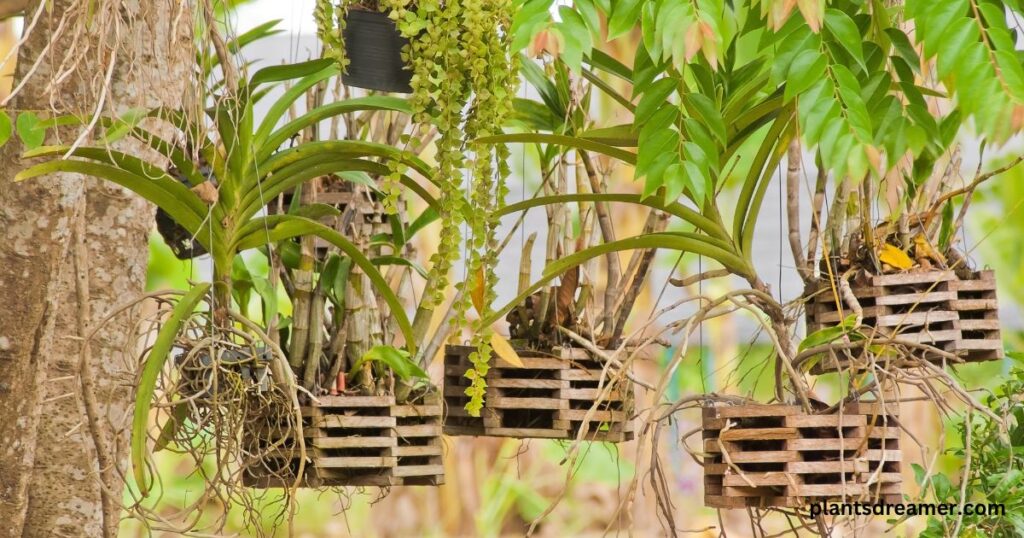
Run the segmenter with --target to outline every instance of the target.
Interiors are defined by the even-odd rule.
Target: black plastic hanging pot
[[[411,93],[412,89],[410,85],[412,74],[401,57],[402,48],[409,42],[399,32],[394,21],[388,18],[386,13],[372,11],[351,9],[347,14],[344,35],[346,55],[350,62],[341,80],[347,85],[366,89],[397,93]]]

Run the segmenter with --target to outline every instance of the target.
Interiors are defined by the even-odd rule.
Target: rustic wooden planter
[[[952,306],[959,315],[956,325],[961,332],[957,350],[969,362],[1003,359],[1003,347],[1000,329],[999,310],[994,270],[983,270],[972,273],[970,279],[961,279],[951,282],[957,296]]]
[[[925,344],[959,356],[966,362],[999,359],[1002,354],[994,274],[990,271],[976,272],[968,279],[961,279],[952,271],[926,271],[872,276],[865,282],[851,283],[851,289],[863,309],[863,333],[875,339],[890,339]],[[826,282],[814,292],[807,306],[808,333],[835,325],[852,313],[844,303],[839,310],[830,283]],[[851,361],[837,352],[825,357],[812,369],[812,373],[821,374],[843,368],[864,368],[867,362]],[[943,357],[922,350],[918,358],[940,363]],[[909,366],[909,361],[897,361],[896,366]]]
[[[528,351],[518,351],[524,365],[521,369],[493,355],[486,378],[488,385],[485,404],[480,417],[470,417],[464,408],[469,399],[464,392],[471,382],[463,374],[472,367],[468,356],[476,349],[468,346],[447,346],[445,356],[445,379],[444,392],[445,414],[444,432],[449,435],[490,436],[521,438],[575,439],[582,428],[587,425],[586,440],[621,442],[633,439],[633,387],[628,380],[614,384],[606,391],[611,380],[606,378],[602,387],[602,365],[583,349],[555,348],[551,354]],[[591,410],[603,391],[605,395],[596,410]]]
[[[807,415],[798,406],[780,405],[709,406],[703,410],[703,434],[705,505],[714,508],[781,507],[798,508],[813,503],[831,501],[856,502],[899,502],[902,482],[900,470],[899,430],[894,423],[898,408],[894,404],[862,403],[845,405],[842,414]]]
[[[392,230],[384,205],[374,195],[361,192],[352,192],[352,186],[341,179],[324,178],[321,191],[316,194],[316,203],[332,206],[339,210],[340,215],[323,217],[319,221],[347,237],[364,238],[368,239],[381,234],[391,234]],[[323,259],[331,248],[331,244],[320,238],[315,238],[315,252],[317,257]],[[282,196],[281,207],[286,213],[291,204],[293,192],[284,192]],[[276,200],[269,205],[268,210],[271,214],[277,213],[279,208]]]
[[[433,393],[412,404],[396,404],[393,396],[322,396],[317,403],[302,408],[307,459],[302,485],[308,487],[359,486],[439,485],[444,483],[444,472],[441,433],[441,404],[439,395]],[[291,487],[299,467],[299,448],[288,438],[274,434],[274,423],[260,424],[250,442],[255,443],[248,452],[261,454],[262,465],[247,468],[242,480],[248,487]]]

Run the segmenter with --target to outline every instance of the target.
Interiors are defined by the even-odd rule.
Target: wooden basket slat
[[[886,418],[876,413],[891,411],[888,416],[898,417],[898,406],[894,398],[892,403],[867,402],[843,405],[842,414],[807,415],[794,406],[726,405],[710,407],[703,410],[705,466],[705,503],[712,507],[805,507],[807,503],[847,498],[885,500],[881,495],[900,496],[902,483],[899,467],[902,454],[898,448],[898,429],[894,426],[873,426],[873,422]],[[731,418],[721,418],[722,414],[735,415]]]
[[[515,367],[494,356],[488,372],[484,407],[480,417],[471,417],[463,408],[469,400],[464,392],[470,381],[463,376],[469,366],[468,357],[475,349],[467,346],[447,346],[444,359],[445,379],[456,384],[443,390],[445,402],[445,433],[449,435],[474,435],[573,439],[582,428],[589,409],[580,407],[594,401],[605,389],[597,384],[604,377],[601,363],[592,359],[586,350],[570,348],[556,348],[550,353],[518,351],[524,368]],[[632,384],[625,383],[608,388],[597,409],[587,419],[587,439],[617,442],[632,439],[632,427],[620,423],[629,422],[632,412]]]
[[[325,396],[313,405],[301,409],[311,426],[304,428],[308,459],[302,481],[304,487],[423,485],[438,485],[443,483],[440,396],[433,393],[412,404],[395,404],[394,397]],[[249,469],[242,481],[252,487],[290,487],[298,468],[299,450],[285,446],[264,456],[263,461],[278,462],[281,466],[276,474],[269,469]]]

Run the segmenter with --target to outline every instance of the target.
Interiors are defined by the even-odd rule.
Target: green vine
[[[470,0],[457,2],[442,0],[318,0],[316,16],[327,55],[346,65],[342,30],[344,15],[350,6],[377,7],[394,20],[401,35],[410,41],[402,56],[412,71],[410,104],[420,137],[436,127],[434,183],[440,188],[442,230],[439,247],[432,257],[425,302],[431,309],[442,302],[449,284],[449,274],[464,244],[468,244],[466,260],[469,277],[457,285],[462,299],[456,304],[455,329],[465,328],[473,294],[484,298],[479,318],[486,318],[494,299],[497,214],[505,199],[509,151],[505,145],[473,142],[479,138],[499,133],[511,110],[518,83],[516,58],[511,52],[512,0]],[[471,358],[475,369],[466,374],[473,382],[467,394],[472,398],[466,409],[476,416],[483,405],[491,329],[476,322],[472,341],[478,350]],[[395,210],[399,190],[398,179],[403,171],[397,165],[391,167],[382,184],[390,212]],[[468,228],[468,242],[464,242],[462,225]]]
[[[335,60],[343,70],[348,66],[348,60],[345,54],[343,35],[345,27],[345,16],[349,2],[343,0],[336,5],[336,0],[317,0],[314,10],[314,17],[317,24],[318,34],[323,46],[324,56]]]

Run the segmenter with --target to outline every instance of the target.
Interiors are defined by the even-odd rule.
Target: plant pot
[[[322,177],[321,189],[316,195],[316,203],[329,205],[339,210],[340,215],[323,217],[318,220],[347,237],[368,239],[376,235],[392,233],[391,222],[383,204],[373,192],[354,191],[351,183],[334,176]],[[280,206],[276,199],[268,205],[268,214],[288,213],[295,191],[289,190],[282,194]],[[324,259],[333,245],[320,238],[315,238],[315,253],[318,259]],[[404,205],[399,205],[399,214],[401,214]]]
[[[445,414],[444,433],[450,435],[489,436],[523,438],[575,439],[580,431],[586,426],[585,440],[619,442],[633,439],[632,417],[634,396],[632,383],[627,380],[608,386],[609,378],[602,380],[603,366],[585,350],[555,347],[551,354],[523,350],[517,351],[524,365],[520,368],[492,355],[486,378],[487,389],[484,407],[479,417],[469,416],[464,407],[470,398],[464,393],[471,383],[463,374],[472,367],[468,357],[476,349],[468,346],[447,346],[445,354],[445,379],[444,392]]]
[[[408,40],[402,37],[395,24],[384,12],[350,9],[346,15],[346,23],[344,31],[345,51],[349,64],[341,77],[344,84],[365,89],[396,93],[412,93],[411,82],[412,74],[402,57],[402,49],[408,44]]]
[[[746,405],[705,407],[702,416],[704,464],[705,505],[714,508],[766,508],[777,507],[800,508],[812,503],[831,501],[854,502],[899,502],[902,482],[900,471],[899,429],[895,426],[898,404],[847,403],[840,414],[808,415],[795,405]]]
[[[220,351],[215,362],[208,352],[202,351],[189,356],[188,350],[181,350],[174,358],[180,377],[178,393],[200,404],[208,404],[216,400],[219,393],[231,387],[239,388],[248,393],[260,393],[269,389],[270,385],[269,363],[271,359],[270,351],[266,349],[259,350],[258,354],[254,355],[241,350],[228,349]]]
[[[443,449],[441,439],[441,400],[435,391],[413,403],[397,404],[393,396],[324,396],[311,405],[302,407],[305,447],[307,460],[300,486],[314,488],[342,486],[362,486],[441,485],[444,481]],[[289,434],[281,434],[282,429],[273,419],[262,419],[255,424],[247,447],[248,457],[258,462],[247,466],[243,474],[243,482],[246,486],[261,488],[292,487],[299,467],[300,451]]]
[[[954,281],[952,286],[957,294],[953,307],[958,314],[956,326],[961,332],[960,338],[957,343],[957,352],[968,362],[973,362],[1002,359],[1004,354],[1000,328],[999,309],[994,271],[984,270],[970,273],[967,277]]]
[[[970,362],[1002,358],[994,275],[990,272],[972,273],[970,278],[961,279],[955,272],[936,270],[871,276],[851,284],[851,290],[863,309],[862,332],[872,340],[889,339],[928,345],[959,356],[961,360]],[[837,306],[831,283],[825,282],[811,293],[807,308],[808,333],[836,325],[852,313],[847,305]],[[867,367],[868,359],[862,349],[851,354],[863,354],[862,361],[832,351],[812,368],[812,373],[819,374],[844,369],[860,370]],[[947,357],[914,348],[914,357],[941,364]],[[912,366],[914,361],[896,360],[892,364],[898,367]]]

